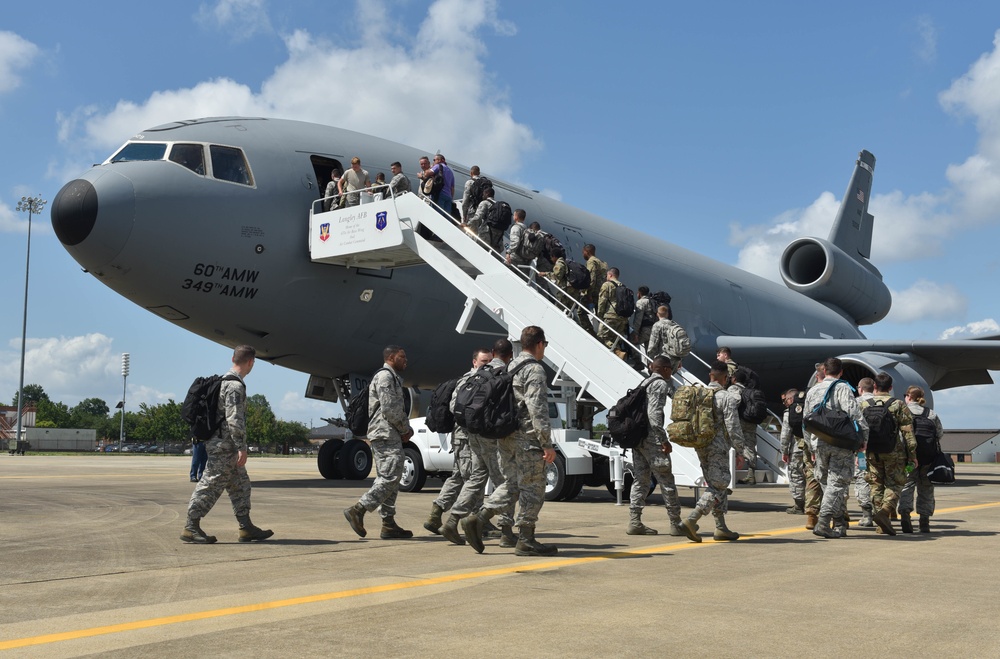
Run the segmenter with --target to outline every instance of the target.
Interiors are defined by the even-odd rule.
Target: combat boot
[[[703,516],[696,508],[682,523],[682,527],[686,536],[692,541],[698,543],[702,542],[701,537],[697,534],[698,528],[697,521]]]
[[[207,544],[211,544],[217,542],[217,538],[206,534],[200,527],[200,518],[196,518],[188,517],[185,527],[180,537],[182,541],[190,543]]]
[[[380,539],[408,539],[413,537],[412,531],[406,530],[398,526],[393,517],[385,517],[382,521],[382,525],[380,535]]]
[[[829,516],[818,516],[817,521],[813,530],[814,535],[825,538],[838,538],[837,532],[830,528],[830,520]]]
[[[343,511],[345,517],[354,531],[359,537],[364,538],[367,533],[363,523],[364,517],[367,511],[365,507],[359,502],[348,508]]]
[[[484,549],[482,534],[485,523],[494,515],[493,511],[483,508],[475,515],[471,515],[463,519],[461,523],[468,544],[478,553],[482,553]]]
[[[515,555],[522,556],[548,556],[556,554],[559,549],[553,545],[546,545],[535,540],[535,528],[532,526],[519,526],[519,537],[515,547]]]
[[[794,499],[794,506],[787,508],[785,512],[789,514],[794,514],[801,515],[805,514],[804,505],[804,499]]]
[[[745,485],[756,485],[755,469],[748,467],[747,471],[747,475],[745,478],[738,481],[738,484]]]
[[[872,514],[871,510],[863,510],[861,518],[857,525],[858,527],[867,528],[871,528],[875,525],[872,519]]]
[[[718,513],[715,515],[716,529],[713,536],[714,540],[719,541],[736,541],[740,536],[740,534],[729,529],[726,524],[724,514]]]
[[[423,527],[427,530],[438,535],[444,535],[441,529],[442,525],[442,517],[444,510],[436,503],[432,503],[432,509],[427,521],[424,522]]]
[[[909,512],[901,512],[900,515],[900,523],[902,532],[907,534],[911,534],[914,532]]]
[[[929,515],[920,515],[919,520],[919,531],[922,533],[930,533],[929,520]]]
[[[642,523],[641,518],[642,510],[638,508],[630,509],[630,520],[626,532],[629,535],[655,535],[658,533],[656,530],[646,526]]]
[[[841,521],[834,524],[833,529],[834,533],[836,533],[836,537],[840,538],[847,537],[848,533],[848,521]]]
[[[883,533],[891,536],[895,536],[896,532],[892,526],[889,516],[889,512],[884,508],[873,514],[873,520],[878,527],[882,530]]]
[[[669,535],[675,537],[687,537],[687,532],[682,521],[679,517],[671,520]]]
[[[257,527],[252,523],[248,515],[236,516],[239,523],[239,533],[238,542],[262,541],[274,535],[272,530],[264,530]]]
[[[446,539],[452,543],[458,545],[462,545],[466,544],[464,539],[461,536],[458,530],[459,519],[452,513],[448,518],[448,519],[440,529],[440,534]]]
[[[812,530],[816,527],[817,523],[818,517],[815,513],[806,513],[807,518],[805,528],[808,530]]]
[[[504,525],[500,527],[501,537],[499,545],[502,548],[515,548],[517,544],[518,538],[513,532],[512,527]]]

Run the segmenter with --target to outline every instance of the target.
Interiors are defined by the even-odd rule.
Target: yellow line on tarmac
[[[135,621],[131,622],[10,640],[0,642],[0,650],[5,650],[79,639],[168,625],[216,618],[355,597],[451,583],[488,577],[500,576],[521,572],[561,568],[640,555],[656,554],[721,544],[709,539],[706,543],[699,544],[688,541],[654,547],[638,548],[634,550],[605,553],[592,556],[551,560],[538,563],[522,564],[497,568],[346,590],[300,597]],[[791,528],[778,529],[750,534],[746,539],[773,537],[805,532],[802,525]],[[986,503],[938,510],[937,514],[983,509],[1000,506],[1000,502]]]

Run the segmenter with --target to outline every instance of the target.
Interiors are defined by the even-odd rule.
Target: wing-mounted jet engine
[[[862,151],[828,239],[806,237],[795,240],[785,248],[780,261],[780,273],[785,284],[791,289],[841,312],[859,325],[872,324],[884,318],[891,308],[891,295],[877,268],[869,262],[874,217],[867,210],[870,195],[875,159],[869,151]]]

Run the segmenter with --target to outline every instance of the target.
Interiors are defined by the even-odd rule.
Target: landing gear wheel
[[[568,476],[567,478],[572,480],[572,484],[567,486],[565,493],[565,495],[562,500],[566,501],[570,501],[576,498],[581,492],[584,485],[584,478],[580,476]]]
[[[399,490],[406,492],[419,492],[423,487],[427,478],[427,474],[422,461],[419,451],[411,447],[404,447],[403,452],[403,471],[400,481]]]
[[[321,445],[317,458],[317,463],[318,469],[323,478],[328,479],[339,479],[343,478],[343,474],[340,470],[338,459],[339,453],[344,444],[343,440],[337,439],[329,439]]]
[[[344,444],[343,448],[338,453],[337,464],[345,479],[354,480],[362,480],[367,478],[372,468],[373,462],[371,449],[364,441],[353,439]]]

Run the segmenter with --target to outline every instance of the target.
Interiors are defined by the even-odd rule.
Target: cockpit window
[[[111,158],[109,162],[146,161],[162,160],[165,154],[167,145],[162,143],[130,142]]]
[[[217,145],[211,145],[210,150],[213,174],[215,178],[245,185],[253,185],[248,166],[241,150],[236,148]]]
[[[206,171],[203,145],[199,144],[189,144],[180,143],[172,145],[169,156],[169,160],[183,166],[200,175],[204,175]]]

